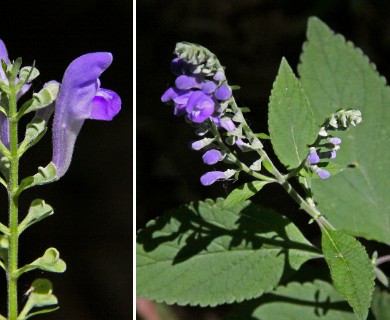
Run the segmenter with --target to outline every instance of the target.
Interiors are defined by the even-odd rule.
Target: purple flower
[[[162,102],[167,102],[171,100],[174,102],[175,109],[174,110],[174,115],[179,116],[185,114],[185,109],[189,98],[194,91],[190,90],[182,90],[175,87],[171,87],[165,91],[161,98]]]
[[[121,105],[120,97],[113,91],[101,88],[99,78],[102,72],[108,68],[112,61],[112,54],[107,52],[97,52],[83,55],[72,61],[65,72],[56,103],[53,125],[53,162],[57,170],[57,178],[62,177],[69,167],[71,160],[75,142],[78,134],[83,124],[86,119],[111,120],[120,111]]]
[[[198,89],[202,88],[203,84],[204,84],[204,80],[202,77],[196,76],[195,76],[182,75],[177,78],[176,79],[175,84],[178,89],[186,90],[187,89],[198,88]]]
[[[307,158],[308,163],[311,164],[315,164],[319,162],[320,160],[319,155],[317,153],[315,148],[311,147],[310,150],[309,156]]]
[[[208,186],[212,184],[218,180],[223,180],[227,179],[225,172],[219,171],[211,171],[213,172],[208,172],[202,176],[201,176],[200,180],[203,186]]]
[[[332,137],[334,138],[329,139],[329,143],[330,142],[335,145],[337,145],[341,144],[342,140],[341,139],[337,137]]]
[[[213,117],[213,121],[216,123],[217,127],[223,127],[226,131],[231,132],[235,130],[236,128],[236,127],[233,121],[229,118],[222,118],[221,120],[221,116],[217,116],[219,117]]]
[[[211,149],[204,154],[202,158],[204,163],[210,165],[212,165],[223,159],[223,156],[220,151],[215,149]]]
[[[316,172],[318,176],[322,179],[328,179],[330,176],[330,172],[329,172],[326,170],[319,168]]]
[[[222,81],[226,79],[224,71],[217,71],[213,77],[214,80],[218,81]]]
[[[212,81],[208,81],[205,83],[204,84],[202,88],[202,91],[207,94],[211,94],[216,90],[217,86],[218,85],[214,82]]]
[[[232,94],[232,92],[230,88],[226,85],[221,85],[221,86],[217,88],[214,94],[215,97],[219,100],[228,100]]]
[[[206,94],[201,91],[194,91],[191,95],[187,103],[186,110],[188,114],[188,118],[194,122],[199,123],[203,122],[210,116],[214,113],[215,108],[216,104],[214,100],[210,96]]]

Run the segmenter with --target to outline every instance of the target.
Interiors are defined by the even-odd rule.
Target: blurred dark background
[[[86,121],[77,140],[71,167],[65,176],[56,183],[31,189],[21,196],[21,217],[25,213],[31,201],[36,198],[43,198],[55,208],[55,214],[30,228],[21,237],[20,265],[31,262],[43,254],[48,247],[53,246],[59,250],[68,267],[64,274],[55,274],[33,271],[21,277],[19,289],[22,303],[22,294],[28,290],[32,281],[38,277],[47,277],[53,282],[54,292],[59,299],[60,309],[39,319],[93,320],[98,319],[129,319],[131,315],[131,253],[132,155],[132,60],[131,47],[132,39],[131,28],[132,24],[131,3],[127,0],[91,0],[39,1],[0,1],[0,37],[6,44],[11,60],[21,56],[25,65],[31,65],[34,59],[41,75],[34,83],[33,90],[38,91],[44,83],[53,79],[60,82],[66,68],[73,59],[85,53],[97,51],[111,51],[114,57],[113,63],[101,77],[102,87],[116,91],[122,97],[122,110],[112,122]],[[33,175],[39,166],[45,166],[51,159],[51,132],[42,141],[23,156],[21,164],[21,176]],[[6,305],[5,295],[6,291],[5,276],[0,278],[0,312],[5,315]],[[6,192],[0,191],[0,221],[7,223]],[[21,138],[25,132],[21,128]]]
[[[186,1],[175,0],[167,1],[145,0],[137,2],[137,184],[137,228],[141,228],[150,220],[162,214],[165,210],[193,201],[227,195],[233,188],[242,183],[216,183],[209,187],[203,187],[199,181],[200,176],[210,169],[201,161],[201,153],[188,149],[189,141],[197,139],[192,129],[182,119],[173,116],[173,108],[160,102],[161,94],[175,81],[169,67],[176,41],[186,41],[198,43],[213,51],[226,68],[226,73],[230,84],[238,84],[242,88],[234,93],[239,104],[250,108],[249,120],[256,132],[267,132],[267,111],[268,99],[282,56],[286,57],[290,65],[296,70],[305,36],[307,20],[310,16],[317,16],[337,32],[342,34],[361,48],[376,65],[380,73],[386,77],[390,77],[390,1],[351,0],[347,1],[333,0],[319,1],[259,0],[242,0],[236,1],[216,0],[204,1],[200,0]],[[276,186],[269,186],[253,199],[259,203],[276,209],[293,220],[311,241],[318,244],[317,231],[307,226],[308,218],[298,212],[298,208],[290,198]]]

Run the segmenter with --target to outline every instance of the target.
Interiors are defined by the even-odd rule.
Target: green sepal
[[[20,268],[17,273],[18,278],[22,274],[29,271],[36,269],[40,269],[48,272],[61,273],[65,272],[66,268],[66,263],[60,258],[59,251],[54,248],[50,248],[45,251],[43,256],[37,259],[31,263]]]
[[[29,296],[27,301],[23,309],[16,320],[24,320],[30,318],[35,315],[46,313],[54,311],[58,309],[58,307],[47,309],[40,310],[29,314],[29,313],[33,308],[37,308],[49,306],[56,305],[58,304],[58,300],[52,292],[52,285],[50,281],[46,279],[36,279],[31,286],[28,292]]]
[[[44,200],[40,199],[35,199],[31,204],[27,215],[24,219],[20,224],[18,228],[19,235],[20,234],[27,228],[39,221],[53,214],[54,212],[53,208],[50,205],[46,204]]]
[[[55,181],[58,180],[57,171],[56,167],[53,162],[51,162],[45,167],[39,167],[38,170],[39,172],[33,176],[28,177],[22,180],[16,194],[18,195],[23,191],[34,186],[47,184]]]
[[[34,117],[31,121],[26,127],[25,137],[21,144],[20,144],[18,152],[21,155],[31,147],[38,143],[42,137],[43,137],[47,130],[46,121],[43,119],[39,117]]]
[[[25,83],[29,83],[31,82],[38,77],[40,73],[38,69],[36,69],[34,65],[32,66],[27,66],[20,69],[19,74],[19,82],[20,80],[23,84]]]
[[[7,68],[7,75],[9,82],[9,83],[13,83],[16,77],[17,76],[21,66],[22,62],[22,58],[20,57],[19,56],[9,68]]]
[[[259,133],[254,135],[257,136],[255,137],[265,140],[270,140],[270,136],[268,134],[264,133]]]
[[[33,93],[33,98],[27,101],[22,106],[19,111],[17,115],[17,119],[20,119],[24,115],[30,112],[38,110],[46,107],[53,103],[56,99],[58,95],[59,89],[59,83],[52,81],[53,82],[46,83],[44,87],[37,93]]]

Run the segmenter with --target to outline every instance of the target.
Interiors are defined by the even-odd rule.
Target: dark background
[[[247,116],[256,132],[267,132],[266,122],[268,99],[282,56],[286,57],[290,65],[296,70],[307,27],[307,19],[311,16],[318,16],[335,31],[342,34],[361,48],[376,65],[382,75],[390,77],[390,1],[342,0],[315,1],[265,0],[260,1],[248,0],[233,1],[219,0],[168,1],[145,0],[137,2],[137,205],[137,228],[141,228],[150,220],[162,214],[165,210],[193,201],[225,196],[243,180],[236,183],[216,183],[209,187],[203,187],[198,178],[210,168],[201,162],[201,153],[188,149],[189,141],[197,139],[192,128],[185,123],[183,118],[173,117],[173,108],[160,102],[161,94],[174,82],[174,77],[170,72],[169,67],[176,41],[187,41],[201,44],[215,53],[226,68],[226,74],[230,84],[240,85],[242,89],[234,92],[239,104],[250,108],[252,112]],[[317,230],[307,225],[308,217],[298,211],[297,205],[277,186],[271,185],[253,198],[257,202],[276,209],[294,221],[311,241],[318,243]],[[225,166],[218,165],[217,170]],[[194,311],[188,311],[188,316]]]
[[[132,166],[132,103],[131,2],[126,0],[69,0],[63,1],[54,0],[50,1],[0,1],[0,37],[6,44],[11,60],[21,56],[25,65],[31,65],[34,59],[41,75],[34,83],[33,89],[38,91],[44,83],[53,79],[60,82],[66,68],[73,59],[85,53],[97,51],[111,51],[115,61],[101,77],[102,87],[116,91],[122,97],[122,110],[112,122],[86,121],[77,140],[72,163],[68,173],[56,183],[31,189],[21,196],[21,216],[23,217],[31,201],[36,198],[42,198],[55,208],[55,214],[30,228],[21,237],[20,265],[31,262],[43,254],[48,247],[56,247],[69,268],[63,275],[33,271],[21,277],[19,288],[22,305],[22,294],[27,291],[32,281],[38,277],[47,277],[53,282],[54,292],[59,300],[61,310],[36,318],[43,319],[91,320],[102,319],[131,319],[131,222],[132,184],[131,180]],[[45,166],[51,159],[51,132],[40,143],[24,155],[21,164],[21,177],[34,174],[39,166]],[[5,315],[6,305],[5,295],[6,291],[5,277],[0,278],[0,312]],[[6,201],[6,192],[0,191],[0,221],[7,224]],[[25,134],[22,127],[21,138]]]

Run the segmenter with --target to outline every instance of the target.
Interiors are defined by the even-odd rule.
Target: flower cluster
[[[321,159],[332,159],[336,158],[336,152],[340,149],[340,145],[342,141],[339,137],[336,137],[328,133],[329,130],[335,131],[336,130],[345,130],[351,126],[355,126],[362,121],[361,113],[359,110],[347,109],[342,109],[330,115],[326,120],[324,125],[319,129],[318,138],[315,144],[309,148],[309,154],[307,157],[307,163],[310,170],[318,175],[322,179],[326,179],[330,177],[330,172],[317,166]]]
[[[173,73],[177,75],[175,85],[171,87],[162,95],[161,100],[164,102],[172,102],[174,106],[174,114],[178,116],[181,115],[187,115],[188,119],[195,123],[201,123],[210,118],[216,122],[220,121],[220,116],[222,112],[221,103],[229,99],[232,93],[230,87],[224,83],[226,79],[223,71],[210,72],[206,74],[201,71],[203,69],[198,69],[193,65],[179,58],[175,58],[172,62],[171,67]]]
[[[206,134],[212,126],[225,129],[228,132],[234,132],[237,128],[232,119],[233,116],[228,114],[227,109],[230,99],[232,95],[232,91],[227,82],[224,69],[220,64],[216,56],[205,48],[198,45],[186,43],[178,43],[175,50],[177,57],[172,60],[171,65],[171,70],[176,76],[175,85],[167,89],[161,97],[162,102],[166,102],[174,106],[174,115],[179,116],[184,116],[197,127],[196,134],[202,136]],[[204,138],[191,144],[193,150],[207,149],[202,158],[205,164],[212,165],[227,158],[225,152],[218,150],[218,146],[214,144],[215,138]],[[229,170],[225,171],[214,171],[204,174],[200,179],[202,184],[207,186],[218,180],[228,179],[235,174],[236,170]]]

